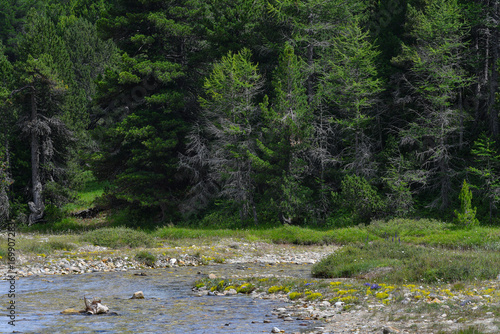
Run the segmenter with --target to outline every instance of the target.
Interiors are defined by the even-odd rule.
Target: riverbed
[[[15,328],[0,327],[7,332],[17,331],[25,333],[213,333],[270,333],[274,327],[289,333],[300,333],[309,332],[318,324],[313,321],[302,320],[284,321],[272,313],[274,309],[287,306],[283,301],[260,299],[240,294],[229,296],[199,296],[191,290],[195,281],[211,273],[219,277],[256,275],[261,276],[265,270],[266,275],[290,275],[307,278],[310,274],[310,265],[275,265],[271,267],[253,264],[246,266],[228,264],[202,267],[184,267],[122,272],[100,272],[77,275],[58,276],[33,276],[21,278],[16,281],[16,307],[17,315]],[[93,316],[60,314],[62,310],[69,308],[84,309],[83,296],[90,298],[96,297],[113,312],[118,314]],[[129,299],[137,291],[143,291],[146,299]],[[3,291],[6,291],[6,281],[2,281]],[[142,272],[147,276],[137,276]]]

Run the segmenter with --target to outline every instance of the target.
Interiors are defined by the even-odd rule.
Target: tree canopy
[[[361,1],[301,0],[239,1],[189,0],[96,1],[80,0],[63,1],[18,0],[0,2],[0,220],[12,219],[31,224],[57,220],[64,207],[87,182],[94,181],[107,185],[99,205],[106,209],[127,210],[158,224],[194,222],[204,218],[214,225],[230,221],[239,226],[266,223],[311,224],[330,227],[369,222],[373,218],[397,216],[437,216],[455,219],[466,198],[481,223],[500,224],[496,216],[499,199],[499,81],[498,68],[500,37],[498,1],[427,0]]]

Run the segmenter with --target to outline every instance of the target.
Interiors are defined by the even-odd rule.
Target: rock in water
[[[281,330],[279,328],[275,327],[274,327],[271,332],[272,333],[281,333]]]
[[[144,295],[142,291],[138,291],[137,293],[136,291],[130,299],[144,299]]]
[[[84,312],[85,311],[80,311],[73,308],[69,308],[64,310],[60,313],[63,314],[79,314]]]

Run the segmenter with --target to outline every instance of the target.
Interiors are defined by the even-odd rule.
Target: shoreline
[[[500,311],[500,280],[471,283],[461,292],[455,292],[452,298],[430,292],[433,302],[429,302],[429,298],[418,300],[410,288],[402,288],[387,305],[372,297],[364,297],[357,303],[348,308],[343,304],[329,301],[326,294],[331,292],[331,287],[317,290],[325,295],[326,299],[316,300],[290,300],[289,294],[282,292],[268,293],[266,289],[250,294],[250,298],[273,299],[288,303],[287,307],[274,309],[273,315],[286,321],[315,319],[323,322],[312,333],[447,333],[472,326],[479,328],[485,333],[495,333],[499,331],[500,325],[498,318]],[[85,245],[71,251],[56,251],[48,255],[43,254],[33,255],[20,254],[17,260],[17,278],[32,276],[45,277],[55,275],[77,275],[87,273],[112,271],[119,272],[150,270],[188,266],[203,267],[210,264],[224,264],[261,265],[262,269],[278,264],[314,264],[323,257],[336,251],[340,247],[331,245],[315,246],[301,246],[286,244],[275,244],[264,242],[250,242],[228,238],[214,241],[205,241],[203,245],[179,245],[166,243],[157,248],[115,249],[89,245]],[[151,267],[135,258],[138,252],[148,252],[155,256],[155,266]],[[216,279],[242,279],[253,275],[250,271],[240,275],[230,274]],[[0,279],[6,279],[8,269],[6,263],[0,263]],[[489,298],[485,297],[483,286],[492,288]],[[337,282],[339,279],[312,279],[310,281]],[[342,283],[355,282],[355,279],[340,279]],[[286,273],[281,277],[269,275],[281,279],[287,278]],[[422,290],[429,289],[421,286]],[[463,305],[465,300],[470,301]]]

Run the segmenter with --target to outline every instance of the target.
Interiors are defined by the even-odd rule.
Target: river
[[[247,266],[225,265],[198,267],[184,267],[150,270],[144,271],[148,276],[136,276],[137,271],[131,272],[106,272],[60,276],[33,276],[19,279],[16,283],[16,306],[17,315],[15,328],[7,325],[7,317],[4,317],[0,330],[4,332],[10,332],[14,329],[23,333],[205,333],[270,333],[274,326],[288,333],[309,332],[316,324],[312,321],[284,321],[271,314],[274,308],[286,306],[286,303],[267,299],[255,299],[245,295],[223,296],[206,296],[200,297],[191,291],[195,281],[208,273],[214,273],[219,277],[237,274],[245,275],[250,272],[256,276],[267,275],[292,275],[296,277],[309,277],[310,266],[277,266],[267,267],[251,264]],[[84,295],[88,298],[97,297],[113,312],[119,313],[113,316],[66,315],[59,313],[66,308],[84,309],[82,299]],[[135,291],[143,291],[146,298],[142,300],[129,299]],[[1,281],[2,290],[7,291],[6,281]]]

